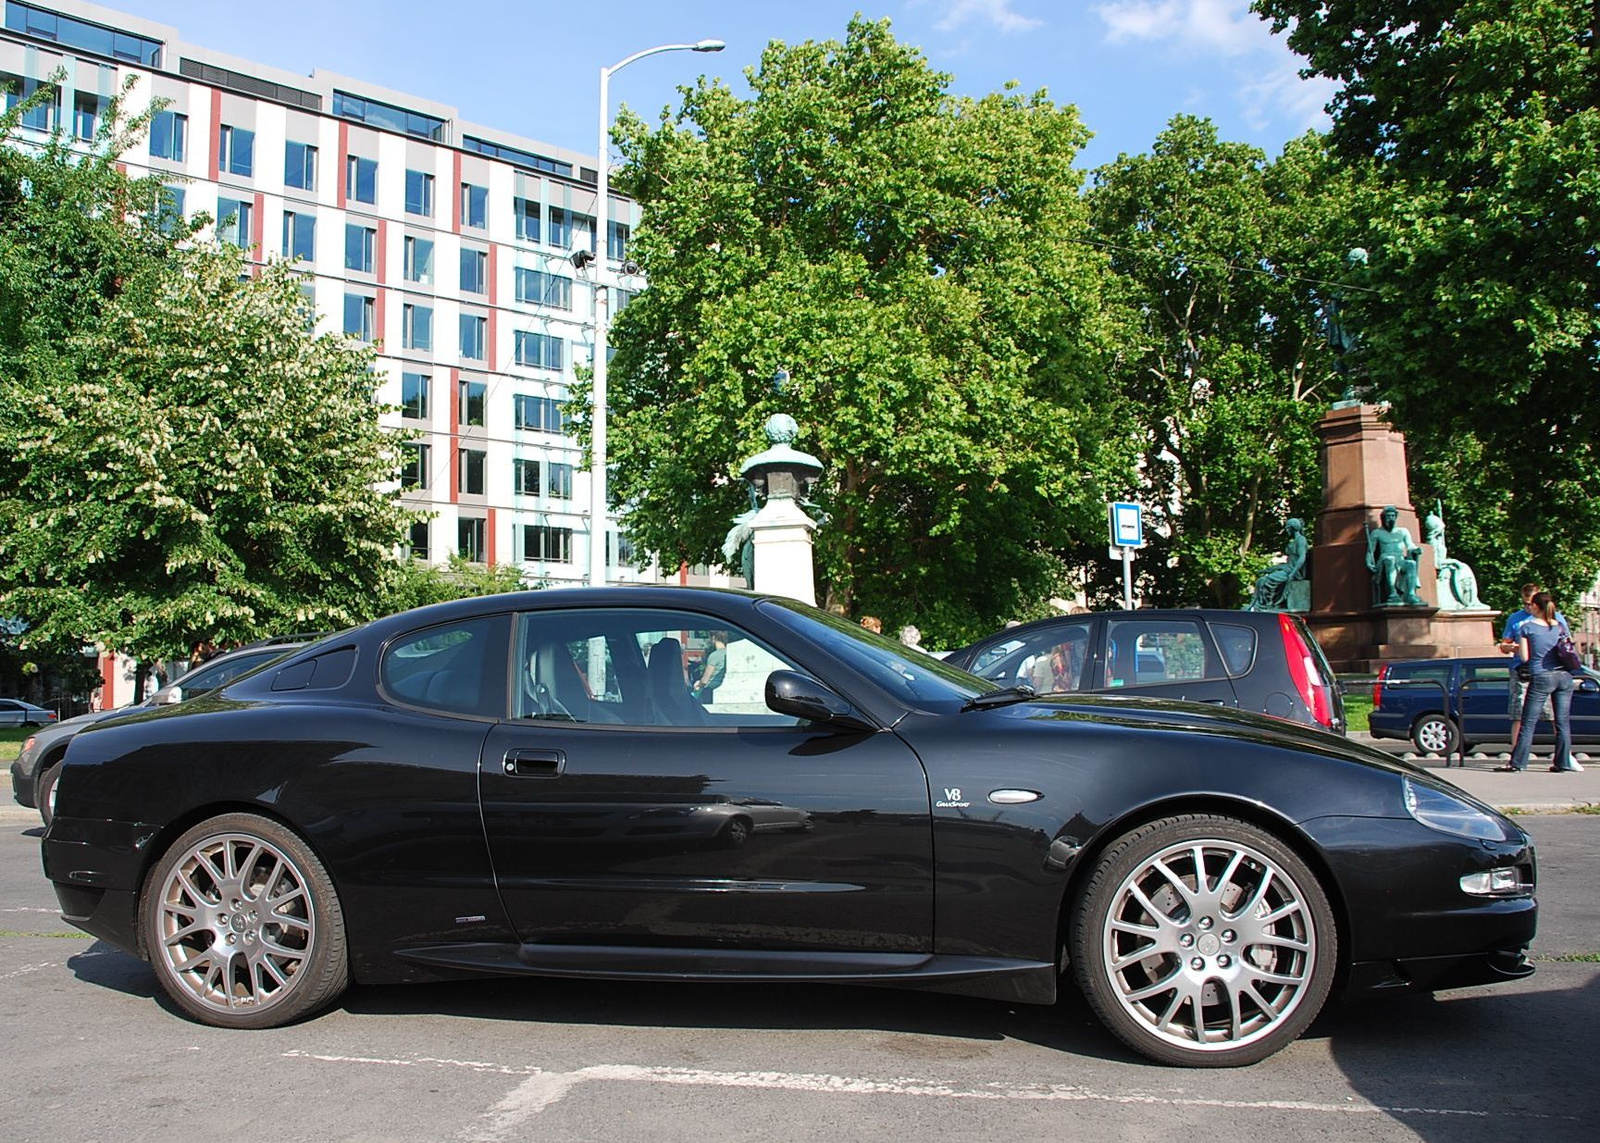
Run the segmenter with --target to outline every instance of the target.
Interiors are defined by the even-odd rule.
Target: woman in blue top
[[[1520,771],[1526,768],[1532,748],[1533,729],[1540,707],[1548,696],[1552,705],[1556,738],[1552,772],[1576,771],[1582,768],[1571,758],[1570,709],[1575,680],[1556,655],[1556,642],[1566,632],[1550,593],[1542,591],[1533,596],[1528,608],[1532,614],[1519,631],[1519,658],[1529,666],[1530,679],[1522,713],[1526,731],[1518,739],[1508,770]]]

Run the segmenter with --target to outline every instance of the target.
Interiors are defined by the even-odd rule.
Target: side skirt
[[[641,981],[862,984],[923,989],[1040,1004],[1055,1002],[1057,969],[1052,963],[1003,958],[893,953],[805,952],[733,949],[699,949],[556,944],[467,943],[398,949],[396,955],[409,962],[453,970],[494,974]]]

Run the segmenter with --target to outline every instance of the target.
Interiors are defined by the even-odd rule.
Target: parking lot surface
[[[830,987],[642,985],[525,979],[352,990],[332,1011],[295,1026],[262,1033],[223,1032],[186,1022],[163,1003],[148,965],[65,927],[38,866],[37,821],[0,820],[0,1010],[5,1013],[6,1084],[0,1094],[0,1137],[9,1140],[170,1140],[175,1132],[306,1141],[690,1140],[807,1139],[1160,1139],[1202,1137],[1460,1141],[1591,1140],[1600,1111],[1600,1092],[1588,1079],[1600,1009],[1600,815],[1523,817],[1540,848],[1542,913],[1537,975],[1513,985],[1331,1009],[1297,1045],[1253,1068],[1207,1073],[1154,1067],[1121,1049],[1074,996],[1046,1009],[930,994]]]

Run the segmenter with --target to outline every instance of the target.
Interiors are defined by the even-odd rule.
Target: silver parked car
[[[0,699],[0,727],[45,726],[59,721],[57,712],[17,699]]]

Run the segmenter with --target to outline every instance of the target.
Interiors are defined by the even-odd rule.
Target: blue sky
[[[1026,93],[1045,87],[1056,102],[1076,104],[1095,136],[1081,161],[1096,166],[1123,152],[1145,152],[1167,119],[1180,112],[1209,116],[1227,139],[1250,142],[1275,155],[1287,139],[1326,122],[1321,110],[1332,92],[1326,84],[1297,79],[1298,61],[1241,0],[602,0],[593,3],[489,0],[452,4],[414,0],[275,0],[268,8],[220,4],[213,0],[114,0],[110,6],[174,26],[184,40],[305,75],[320,68],[452,104],[470,121],[592,153],[596,142],[598,69],[653,45],[716,37],[728,45],[720,55],[666,53],[640,61],[612,78],[612,107],[624,102],[652,120],[663,105],[676,102],[676,86],[703,72],[722,76],[738,93],[747,91],[743,76],[770,40],[841,39],[851,14],[890,19],[897,39],[920,47],[933,66],[953,76],[953,91],[980,96],[1015,78]]]

